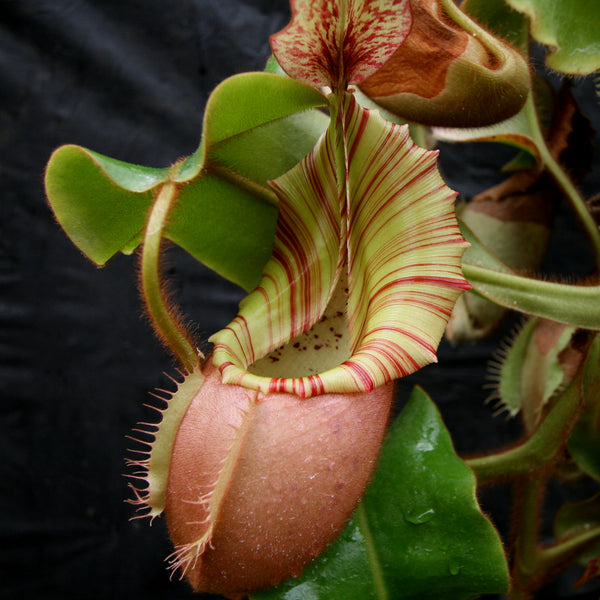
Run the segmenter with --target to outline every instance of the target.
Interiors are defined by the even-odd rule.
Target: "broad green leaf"
[[[600,329],[600,285],[572,285],[534,279],[516,274],[494,256],[480,241],[465,224],[461,222],[461,232],[471,246],[463,256],[463,273],[476,292],[491,301],[510,309],[577,327],[596,330]]]
[[[328,86],[340,91],[345,89],[347,85],[359,83],[382,66],[402,43],[410,30],[412,21],[410,2],[406,0],[384,0],[377,2],[366,0],[342,0],[336,3],[329,0],[291,0],[292,20],[285,29],[271,37],[271,44],[274,54],[282,68],[292,77],[314,87]]]
[[[66,145],[57,149],[51,157],[46,170],[45,180],[46,192],[55,216],[73,243],[96,264],[103,265],[116,253],[134,244],[144,226],[153,198],[152,190],[168,178],[168,169],[152,169],[115,160],[78,146]]]
[[[528,16],[531,24],[531,33],[536,40],[550,47],[550,52],[546,59],[547,64],[555,70],[574,75],[585,75],[600,69],[600,38],[598,34],[598,25],[600,21],[600,3],[596,0],[506,0],[510,6]]]
[[[203,143],[207,153],[220,145],[231,145],[237,136],[252,134],[260,127],[276,124],[279,120],[297,112],[327,105],[323,95],[311,88],[285,77],[268,73],[244,73],[228,79],[219,85],[212,94],[204,116],[204,136]],[[257,155],[244,157],[248,162],[257,160]]]
[[[328,118],[315,109],[327,101],[318,92],[286,77],[264,73],[247,73],[230,78],[218,86],[209,99],[201,144],[197,152],[168,169],[152,169],[124,163],[75,146],[67,146],[57,150],[50,160],[46,174],[46,187],[49,200],[58,220],[74,243],[96,264],[103,264],[119,251],[132,251],[140,241],[149,209],[160,185],[168,180],[178,183],[178,199],[167,230],[167,237],[214,270],[248,290],[254,288],[271,253],[277,213],[276,199],[268,187],[267,181],[286,172],[306,155],[327,126]]]
[[[480,510],[475,497],[475,479],[473,473],[455,453],[450,437],[434,404],[423,390],[415,388],[407,405],[391,428],[383,447],[377,471],[361,502],[340,538],[298,578],[292,579],[271,590],[253,595],[253,600],[415,600],[429,599],[450,600],[473,598],[481,594],[506,592],[509,586],[506,561],[498,533]]]
[[[351,94],[344,94],[342,110],[310,155],[296,167],[271,183],[280,201],[280,213],[273,254],[258,288],[243,300],[237,318],[226,328],[214,335],[213,361],[221,370],[225,381],[264,391],[282,391],[306,397],[319,393],[365,391],[409,373],[437,359],[435,353],[455,300],[467,287],[459,267],[465,245],[456,223],[453,204],[455,194],[444,184],[436,167],[436,153],[416,147],[409,138],[408,127],[385,122],[377,112],[362,109]],[[344,149],[338,146],[342,123]],[[306,349],[300,358],[294,349]]]
[[[600,336],[596,335],[588,353],[584,369],[582,385],[583,409],[578,421],[575,426],[568,442],[568,448],[571,455],[580,468],[593,478],[600,481]]]

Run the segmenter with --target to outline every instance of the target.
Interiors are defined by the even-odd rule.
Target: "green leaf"
[[[600,296],[600,285],[571,285],[539,280],[515,274],[489,251],[465,224],[461,222],[460,227],[463,235],[472,246],[463,255],[463,273],[476,292],[491,301],[510,309],[587,329],[600,330],[600,311],[598,307]]]
[[[179,197],[167,229],[167,237],[184,248],[197,259],[248,291],[256,287],[264,266],[271,254],[277,218],[277,202],[266,182],[290,170],[308,153],[327,126],[328,118],[322,113],[312,109],[326,104],[325,98],[318,92],[286,77],[267,73],[246,73],[230,78],[218,86],[212,94],[206,109],[201,149],[186,161],[176,177],[181,183]]]
[[[326,99],[322,94],[311,88],[283,76],[267,73],[244,73],[225,80],[215,89],[207,106],[204,118],[204,145],[208,153],[220,145],[236,145],[235,137],[255,133],[258,128],[275,124],[281,119],[300,111],[326,106]],[[248,162],[256,162],[257,155],[243,157]]]
[[[286,77],[267,73],[246,73],[228,79],[216,88],[208,102],[201,145],[193,155],[166,169],[152,169],[120,162],[76,146],[58,148],[49,162],[46,174],[46,187],[49,200],[58,220],[74,243],[96,264],[103,264],[119,251],[132,251],[140,241],[149,209],[159,186],[169,179],[177,183],[178,199],[166,232],[167,237],[220,274],[249,290],[254,287],[271,252],[277,216],[277,202],[266,182],[290,169],[308,153],[327,126],[328,117],[314,109],[327,103],[319,92]]]
[[[550,52],[546,59],[547,64],[555,70],[570,74],[581,75],[592,73],[600,68],[600,38],[598,34],[598,25],[600,21],[600,3],[596,0],[507,0],[508,4],[517,10],[527,15],[530,19],[532,36],[538,41],[550,47]]]
[[[362,501],[339,539],[298,578],[292,579],[271,590],[253,595],[253,600],[366,600],[438,599],[448,600],[472,598],[485,593],[502,593],[508,590],[508,574],[505,556],[497,532],[480,510],[475,497],[475,479],[473,473],[455,453],[450,437],[434,404],[423,390],[415,388],[407,405],[392,427],[384,444],[376,474]]]
[[[73,243],[96,264],[103,265],[116,253],[124,249],[132,250],[131,245],[142,230],[153,199],[152,189],[168,178],[168,169],[153,169],[130,164],[112,159],[78,146],[69,145],[58,148],[53,154],[48,164],[45,178],[46,192],[55,216]]]

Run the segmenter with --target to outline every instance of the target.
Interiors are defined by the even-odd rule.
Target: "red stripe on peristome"
[[[305,383],[304,379],[300,378],[293,380],[293,388],[299,398],[304,399],[306,396]]]
[[[371,340],[359,349],[358,355],[363,354],[367,356],[369,361],[374,361],[377,354],[384,356],[392,366],[395,372],[391,373],[387,368],[380,367],[380,370],[389,381],[397,378],[406,376],[420,369],[424,365],[419,362],[409,353],[397,344],[384,338],[376,338]],[[377,358],[377,362],[381,365],[382,361]]]
[[[280,378],[271,378],[269,382],[269,386],[268,389],[269,393],[276,393],[280,392],[279,381],[280,383]]]
[[[429,342],[415,334],[403,328],[386,326],[381,326],[369,330],[365,336],[366,337],[376,336],[374,341],[369,341],[367,345],[378,344],[375,340],[379,340],[379,344],[383,340],[387,340],[386,336],[381,337],[377,336],[377,332],[392,332],[406,337],[412,340],[428,352],[434,356],[436,356],[436,350]],[[362,350],[365,346],[361,345],[360,349]],[[389,342],[395,345],[398,345],[393,342]]]
[[[236,330],[232,327],[225,328],[226,330],[231,331],[234,336],[243,355],[243,360],[244,368],[256,361],[255,350],[252,343],[252,334],[246,318],[239,313],[234,320],[234,322],[240,323],[245,334],[242,339],[240,339]],[[232,353],[231,347],[227,349]]]
[[[432,285],[436,287],[443,287],[465,291],[471,289],[471,285],[464,279],[456,279],[448,277],[422,276],[414,276],[410,277],[397,278],[383,285],[373,292],[370,299],[371,301],[377,296],[393,290],[398,286],[422,284]],[[404,291],[398,290],[399,295]],[[414,293],[419,293],[417,289]]]
[[[392,364],[394,364],[401,374],[403,376],[420,369],[423,365],[418,361],[406,350],[397,344],[387,339],[373,340],[380,348],[379,352],[385,355]],[[403,363],[404,363],[408,363],[411,367],[409,370],[405,368]],[[436,357],[435,350],[432,355]],[[404,362],[399,362],[400,357]],[[422,343],[421,347],[425,347]]]
[[[307,377],[309,384],[310,392],[311,390],[310,397],[320,395],[324,393],[324,387],[323,383],[321,379],[318,375],[312,375]]]
[[[350,370],[353,378],[358,384],[360,388],[365,391],[370,392],[374,389],[374,382],[367,369],[361,366],[360,363],[353,360],[347,360],[340,366],[346,367]]]
[[[225,361],[218,366],[219,371],[221,375],[221,377],[224,373],[224,372],[228,367],[235,366],[231,361]]]

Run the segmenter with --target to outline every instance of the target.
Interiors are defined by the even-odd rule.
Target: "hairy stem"
[[[513,521],[514,531],[514,553],[512,569],[512,576],[513,586],[507,600],[518,600],[529,597],[529,591],[535,587],[536,579],[540,577],[539,566],[539,555],[538,542],[540,515],[540,507],[546,480],[544,475],[537,473],[536,475],[520,482],[516,487],[515,492]]]
[[[568,565],[591,546],[597,543],[600,539],[600,525],[589,529],[560,542],[547,547],[539,551],[539,569],[546,573],[554,571],[564,565]]]
[[[161,243],[168,218],[177,196],[177,186],[171,182],[167,182],[162,187],[152,207],[144,235],[141,264],[141,277],[140,281],[142,296],[156,332],[161,339],[172,351],[188,372],[192,372],[197,363],[198,356],[183,327],[179,322],[173,310],[168,307],[166,298],[160,279],[160,259]]]
[[[586,203],[567,174],[551,153],[547,145],[543,134],[540,129],[538,116],[531,94],[525,106],[532,131],[532,136],[538,148],[545,167],[562,190],[575,212],[587,234],[595,255],[596,265],[600,266],[600,231],[587,207]]]
[[[532,478],[525,480],[517,488],[515,498],[515,529],[516,533],[512,574],[513,588],[507,600],[518,600],[529,598],[532,590],[536,589],[555,572],[567,566],[591,546],[597,543],[600,538],[600,526],[594,527],[550,546],[540,547],[538,539],[539,535],[540,509],[545,486],[545,476],[538,474]]]
[[[597,303],[600,292],[600,286],[571,285],[534,279],[520,275],[502,272],[463,262],[463,273],[476,290],[484,297],[495,303],[510,309],[587,329],[600,330],[600,313],[592,309]]]

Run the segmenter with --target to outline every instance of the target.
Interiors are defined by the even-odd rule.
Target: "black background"
[[[172,551],[162,521],[130,520],[134,509],[123,500],[132,497],[125,477],[128,435],[137,422],[156,419],[147,406],[152,388],[171,386],[167,374],[174,374],[174,363],[153,336],[141,312],[136,287],[136,258],[118,256],[102,269],[95,268],[68,240],[50,214],[43,191],[43,169],[54,147],[71,142],[129,162],[161,168],[194,151],[199,141],[203,108],[211,89],[229,74],[262,69],[269,54],[268,36],[289,21],[287,0],[5,0],[0,3],[0,183],[0,599],[174,599],[193,596],[184,582],[170,581],[163,558]],[[438,403],[460,453],[468,455],[480,449],[495,448],[518,435],[518,424],[493,417],[482,388],[489,354],[516,321],[510,321],[486,344],[456,348],[442,344],[439,363],[398,384],[399,407],[415,383],[421,383]],[[174,290],[199,339],[204,339],[232,319],[242,292],[174,248],[167,268]],[[497,146],[475,147],[443,147],[442,167],[449,184],[469,195],[494,181],[490,165],[502,164],[507,152]],[[563,213],[547,267],[551,271],[585,273],[589,267],[583,235],[569,225],[569,213]],[[481,502],[504,533],[509,512],[507,491],[501,487],[483,492]],[[576,86],[590,116],[600,123],[600,112],[590,80]],[[566,597],[571,591],[568,577],[543,593],[544,598]],[[600,190],[598,167],[585,184],[587,192]]]

